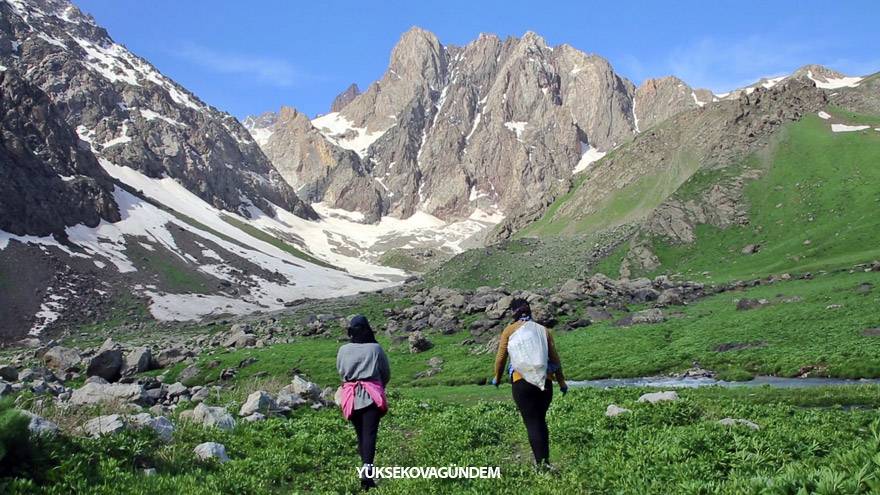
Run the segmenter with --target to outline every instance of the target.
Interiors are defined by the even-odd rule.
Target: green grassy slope
[[[677,402],[655,405],[636,403],[642,389],[600,391],[578,390],[555,400],[547,416],[551,435],[551,457],[559,472],[552,474],[538,473],[530,466],[528,442],[512,400],[460,404],[418,400],[391,394],[391,412],[382,420],[376,461],[378,466],[500,466],[500,479],[404,479],[380,481],[378,493],[660,493],[875,493],[880,487],[880,428],[873,410],[832,407],[801,407],[808,395],[800,391],[751,390],[747,396],[736,390],[684,390]],[[121,493],[255,494],[270,493],[357,493],[355,434],[336,409],[297,411],[292,418],[241,424],[230,432],[184,424],[174,434],[174,442],[164,443],[146,432],[127,432],[98,439],[67,437],[39,441],[44,453],[35,466],[0,479],[0,491],[11,494],[70,493],[116,494]],[[877,403],[878,387],[860,387],[847,390],[810,391],[810,397],[822,396],[821,405]],[[193,446],[208,441],[224,443],[231,461],[225,464],[197,461],[192,453]],[[727,417],[750,419],[761,429],[719,426],[718,421]],[[603,413],[610,402],[633,410],[620,418],[606,418]],[[141,474],[146,466],[157,469],[154,477]]]
[[[843,267],[880,258],[880,132],[870,130],[859,132],[833,133],[825,121],[811,115],[788,127],[771,158],[771,163],[764,176],[748,185],[745,193],[749,208],[750,225],[719,229],[708,225],[697,228],[697,242],[689,245],[675,245],[655,238],[653,244],[662,265],[659,271],[695,274],[709,271],[714,281],[760,277],[765,274],[789,271],[811,271]],[[740,252],[746,244],[759,244],[763,247],[757,254],[745,255]]]

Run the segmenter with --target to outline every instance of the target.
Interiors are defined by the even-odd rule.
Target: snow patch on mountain
[[[838,133],[841,132],[851,132],[865,130],[871,127],[868,125],[857,125],[835,124],[831,124],[832,132]]]
[[[314,127],[318,129],[327,139],[341,147],[347,149],[354,151],[362,158],[366,155],[367,150],[371,144],[381,137],[387,130],[368,132],[366,128],[357,127],[349,120],[337,112],[333,112],[314,119],[311,121]]]
[[[599,160],[605,156],[606,152],[599,151],[598,149],[591,147],[585,143],[581,143],[581,148],[582,154],[580,159],[573,170],[573,174],[579,173],[587,168],[591,164]]]
[[[863,78],[861,77],[821,78],[815,77],[812,71],[807,71],[807,77],[814,81],[817,87],[824,89],[837,89],[847,87],[856,87]]]

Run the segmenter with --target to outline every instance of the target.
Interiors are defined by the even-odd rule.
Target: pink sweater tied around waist
[[[345,419],[349,420],[354,412],[355,394],[358,385],[360,385],[368,394],[373,401],[383,414],[388,411],[388,405],[383,384],[377,380],[365,380],[361,381],[356,381],[344,382],[342,386],[341,409]]]

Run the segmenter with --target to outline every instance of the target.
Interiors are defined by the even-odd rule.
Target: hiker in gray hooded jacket
[[[388,409],[385,393],[385,386],[390,379],[390,367],[386,356],[382,348],[378,343],[366,317],[360,315],[353,317],[348,327],[350,342],[340,347],[337,356],[337,369],[343,382],[342,389],[341,405],[344,417],[353,423],[358,441],[358,451],[366,471],[361,480],[363,487],[368,488],[375,486],[370,474],[374,461],[379,422]]]

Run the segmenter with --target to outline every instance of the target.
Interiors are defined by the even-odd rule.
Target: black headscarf
[[[532,317],[531,309],[529,304],[526,300],[521,298],[517,298],[512,301],[509,308],[513,313],[514,320],[518,320]]]
[[[374,333],[366,317],[362,315],[356,315],[350,321],[347,330],[351,343],[377,343]]]

